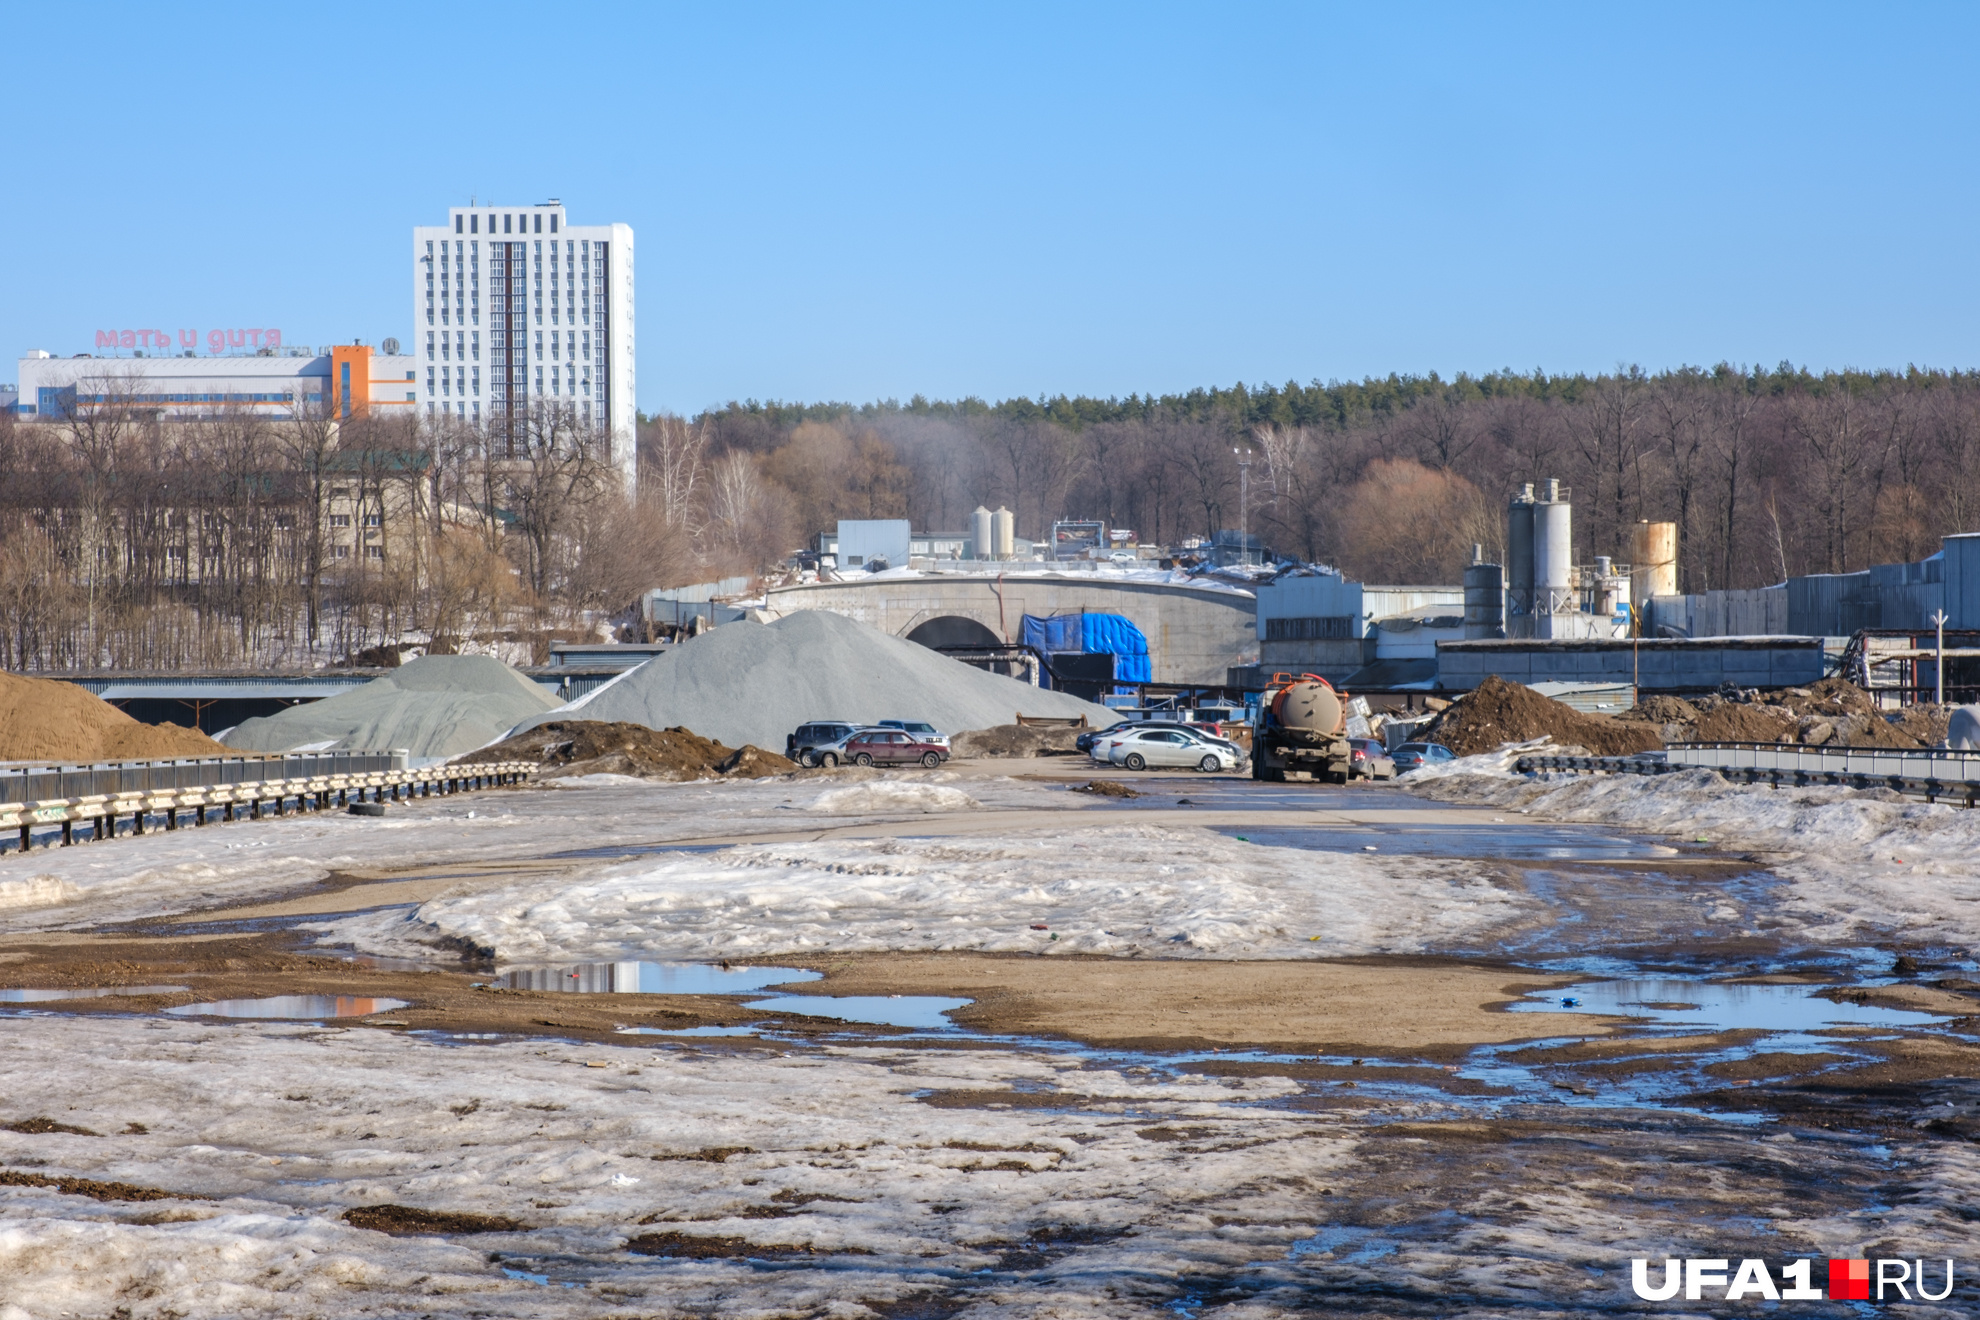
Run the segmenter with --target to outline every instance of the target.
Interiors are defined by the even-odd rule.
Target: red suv
[[[859,734],[845,742],[843,750],[844,759],[860,766],[906,764],[917,763],[927,768],[936,768],[950,757],[949,748],[935,743],[922,741],[906,731],[876,729]]]

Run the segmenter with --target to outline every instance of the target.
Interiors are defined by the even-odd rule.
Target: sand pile
[[[1605,715],[1585,714],[1522,685],[1492,676],[1445,711],[1424,736],[1463,756],[1489,752],[1501,744],[1547,737],[1560,744],[1580,746],[1597,755],[1626,755],[1639,751],[1662,749],[1663,743],[1656,729],[1642,723],[1626,723]]]
[[[193,758],[225,755],[229,750],[200,732],[170,723],[156,726],[143,724],[73,683],[0,673],[0,761],[43,761],[69,764],[102,761]]]
[[[527,677],[489,656],[429,656],[412,661],[392,673],[339,696],[291,708],[273,716],[247,720],[225,734],[228,747],[262,751],[407,749],[413,758],[447,757],[474,750],[498,738],[521,721],[555,708],[556,699]]]
[[[991,728],[965,731],[952,737],[951,755],[962,758],[983,757],[999,758],[1077,754],[1076,738],[1089,730],[1083,728],[1005,724]]]
[[[799,767],[782,756],[751,745],[733,749],[679,727],[658,731],[634,723],[552,720],[458,759],[458,764],[505,760],[535,761],[546,768],[547,775],[559,777],[609,773],[674,782],[723,777],[742,779],[793,773]]]
[[[805,610],[767,625],[745,621],[723,625],[647,662],[551,714],[527,719],[533,725],[552,718],[638,723],[654,729],[686,727],[731,746],[785,747],[786,736],[803,723],[829,719],[865,722],[888,718],[929,722],[945,733],[1010,723],[1017,714],[1087,718],[1090,723],[1113,723],[1114,713],[1100,706],[983,671],[826,610]]]

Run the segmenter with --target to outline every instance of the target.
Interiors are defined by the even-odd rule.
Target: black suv
[[[831,747],[836,753],[837,745],[866,726],[853,722],[828,720],[811,722],[801,726],[787,738],[786,757],[808,767],[818,764],[817,750]]]

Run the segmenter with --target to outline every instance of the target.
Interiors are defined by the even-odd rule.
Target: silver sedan
[[[1242,763],[1242,757],[1231,745],[1211,741],[1176,729],[1129,730],[1111,738],[1103,745],[1109,762],[1133,771],[1154,768],[1192,768],[1208,773],[1236,770]]]

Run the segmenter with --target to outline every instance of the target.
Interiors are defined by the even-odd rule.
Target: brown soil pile
[[[1905,708],[1891,723],[1891,727],[1914,739],[1923,746],[1932,747],[1946,742],[1951,706],[1924,705]]]
[[[421,1234],[459,1234],[527,1231],[527,1226],[510,1218],[461,1212],[430,1211],[393,1204],[383,1204],[349,1209],[342,1219],[356,1227],[398,1235]]]
[[[142,724],[73,683],[0,673],[0,761],[46,761],[66,763],[237,755],[196,730],[170,724],[155,726]]]
[[[1587,714],[1544,696],[1523,685],[1490,675],[1478,688],[1467,694],[1442,715],[1426,736],[1461,756],[1489,752],[1504,743],[1547,737],[1560,744],[1583,746],[1595,755],[1623,755],[1662,748],[1663,743],[1656,730],[1642,723],[1625,723],[1608,716]]]
[[[457,759],[456,765],[503,760],[534,760],[556,776],[613,773],[674,782],[715,778],[759,778],[791,773],[799,767],[784,757],[749,744],[736,750],[680,727],[659,731],[631,722],[553,721],[538,725],[506,740]]]
[[[1660,724],[1674,723],[1689,724],[1697,720],[1700,714],[1698,708],[1681,698],[1662,693],[1643,698],[1632,708],[1615,716],[1619,720]]]
[[[1710,742],[1791,742],[1796,740],[1798,721],[1782,708],[1728,701],[1708,711],[1697,719],[1694,729],[1694,740]]]
[[[1804,688],[1789,688],[1768,695],[1767,701],[1784,707],[1797,717],[1816,715],[1833,720],[1841,716],[1879,714],[1878,707],[1867,691],[1844,679],[1831,677]]]
[[[952,739],[951,754],[958,758],[1003,758],[1072,755],[1077,754],[1076,740],[1086,729],[1075,727],[1022,725],[1010,724],[956,734]]]

